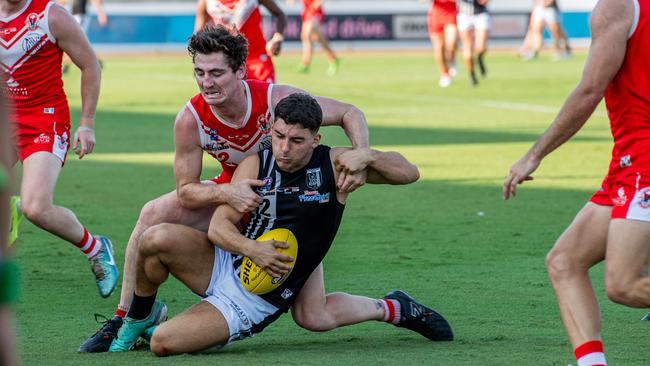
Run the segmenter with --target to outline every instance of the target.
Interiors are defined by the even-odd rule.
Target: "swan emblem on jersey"
[[[267,112],[265,115],[260,115],[258,118],[257,123],[257,127],[262,133],[266,135],[270,132],[271,124],[269,121],[270,119],[270,113]]]
[[[30,32],[31,31],[35,31],[38,27],[39,23],[38,14],[34,13],[30,13],[32,14],[29,14],[25,22]]]
[[[645,209],[650,208],[650,186],[649,188],[645,188],[640,191],[639,194],[639,205],[640,207]]]

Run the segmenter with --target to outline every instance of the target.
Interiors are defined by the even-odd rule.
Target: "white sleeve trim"
[[[634,13],[633,22],[630,28],[628,35],[628,39],[631,38],[635,31],[638,25],[640,16],[640,7],[638,1],[639,0],[633,0],[634,9]]]
[[[270,83],[267,90],[267,104],[268,110],[270,114],[271,120],[267,122],[271,124],[273,124],[275,120],[274,109],[272,103],[272,96],[274,84]]]

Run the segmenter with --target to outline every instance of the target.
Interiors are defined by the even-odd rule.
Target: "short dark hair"
[[[206,55],[217,52],[221,52],[226,56],[229,67],[234,71],[245,65],[248,52],[248,40],[235,28],[228,28],[223,25],[207,26],[190,36],[187,49],[194,63],[197,53]]]
[[[313,133],[318,132],[322,122],[322,110],[318,102],[310,95],[302,93],[293,93],[279,101],[274,111],[276,119],[281,118],[288,124],[299,124],[308,129]]]

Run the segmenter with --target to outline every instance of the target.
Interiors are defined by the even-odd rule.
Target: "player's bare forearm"
[[[240,233],[236,225],[241,219],[243,215],[227,205],[222,205],[217,208],[211,220],[208,232],[208,237],[211,243],[227,251],[235,254],[249,256],[251,248],[256,242],[247,238]]]
[[[97,63],[88,65],[85,68],[81,69],[81,88],[82,110],[80,122],[80,126],[94,128],[94,120],[98,101],[100,92],[101,78],[101,71],[98,61]]]
[[[351,106],[343,115],[342,126],[351,143],[353,148],[365,148],[369,147],[369,131],[367,121],[363,112],[355,106]]]
[[[381,184],[387,184],[400,185],[413,183],[418,180],[420,176],[418,168],[407,160],[404,156],[396,152],[383,152],[375,150],[369,150],[368,177],[367,179],[368,183]]]
[[[276,28],[275,32],[281,35],[283,34],[286,27],[287,21],[286,15],[274,0],[260,0],[260,4],[267,8],[271,14],[276,20]]]
[[[182,206],[189,209],[197,209],[219,205],[225,202],[225,194],[224,189],[227,184],[206,184],[198,182],[189,183],[181,184],[177,186],[177,195]]]

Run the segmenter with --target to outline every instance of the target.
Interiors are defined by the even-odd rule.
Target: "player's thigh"
[[[489,36],[489,30],[486,28],[476,28],[475,33],[475,41],[476,39],[475,47],[479,52],[484,51],[487,49],[487,43]]]
[[[467,29],[459,33],[462,45],[463,51],[463,53],[467,56],[471,56],[473,48],[474,37],[473,36],[473,29]]]
[[[197,209],[192,209],[184,207],[181,203],[176,191],[171,191],[155,199],[148,202],[143,208],[141,214],[141,221],[148,226],[151,226],[162,223],[171,223],[189,226],[198,230],[207,232],[210,220],[215,209],[213,206]]]
[[[621,219],[615,219],[610,222],[606,256],[606,283],[614,285],[618,287],[632,284],[635,280],[645,273],[650,262],[650,222],[646,221]]]
[[[204,294],[209,286],[214,265],[214,247],[209,241],[206,233],[183,225],[165,223],[153,226],[143,233],[140,250],[140,254],[151,257],[155,254],[155,258],[161,261],[176,278],[197,294]],[[145,269],[147,265],[145,261]]]
[[[302,288],[292,307],[292,314],[294,318],[301,316],[303,312],[316,311],[325,307],[326,299],[324,284],[324,279],[323,264],[321,263],[312,273]]]
[[[62,168],[62,163],[60,159],[51,153],[42,151],[29,155],[23,162],[23,168],[21,186],[21,198],[24,204],[29,204],[33,202],[51,203],[55,187]]]
[[[446,46],[451,49],[455,47],[458,37],[458,32],[456,24],[451,23],[444,25],[444,34]]]
[[[301,30],[301,38],[306,39],[308,39],[312,35],[314,27],[314,22],[310,20],[306,20],[302,25]]]
[[[198,352],[214,346],[223,344],[227,342],[229,337],[229,330],[227,322],[221,312],[209,303],[202,301],[182,313],[162,324],[157,328],[153,334],[151,342],[151,348],[154,353],[158,355]]]
[[[604,259],[606,249],[608,230],[611,214],[611,207],[588,202],[578,213],[573,221],[557,240],[548,257],[548,261],[551,265],[572,266],[579,266],[582,268],[588,268]]]

